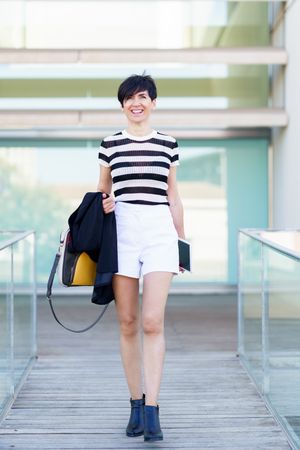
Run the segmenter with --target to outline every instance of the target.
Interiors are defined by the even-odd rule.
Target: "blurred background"
[[[193,247],[193,273],[179,276],[173,282],[226,288],[237,283],[237,229],[296,226],[299,216],[290,197],[297,195],[298,174],[295,163],[296,146],[290,143],[299,126],[293,121],[288,130],[288,106],[298,108],[294,94],[297,78],[293,59],[287,67],[288,53],[298,52],[296,39],[292,37],[300,17],[299,5],[295,5],[288,16],[284,2],[167,0],[121,1],[9,0],[0,3],[0,230],[33,229],[37,230],[37,262],[38,284],[43,285],[47,280],[57,246],[60,232],[66,228],[69,215],[76,208],[87,191],[95,191],[99,175],[98,148],[102,138],[126,127],[116,96],[119,84],[127,76],[145,71],[156,79],[158,88],[158,105],[153,117],[153,127],[177,137],[180,147],[179,186],[184,205],[186,234]]]

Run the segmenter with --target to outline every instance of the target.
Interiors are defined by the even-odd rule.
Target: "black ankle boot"
[[[126,435],[130,437],[134,437],[143,435],[144,431],[144,412],[145,396],[143,393],[143,397],[142,399],[132,400],[130,397],[131,409],[131,413],[130,417],[129,422],[126,429]]]
[[[144,408],[144,441],[156,441],[163,440],[163,435],[162,431],[160,427],[159,414],[159,406],[157,405],[158,406],[145,405]]]

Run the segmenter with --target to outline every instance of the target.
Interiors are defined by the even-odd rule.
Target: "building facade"
[[[1,228],[35,228],[38,236],[38,277],[40,284],[46,281],[60,231],[66,227],[68,216],[79,203],[85,192],[95,190],[98,177],[97,149],[102,138],[125,127],[125,122],[116,99],[117,86],[127,76],[145,71],[156,78],[159,96],[157,108],[153,117],[153,127],[176,136],[180,146],[179,188],[184,202],[187,237],[193,244],[193,273],[177,277],[176,282],[198,283],[223,286],[235,284],[237,279],[237,229],[245,227],[297,227],[299,213],[290,202],[297,193],[297,112],[299,108],[296,95],[298,42],[293,35],[300,12],[298,3],[287,8],[286,3],[258,1],[147,0],[138,2],[124,0],[72,1],[1,1],[0,8],[0,120]]]

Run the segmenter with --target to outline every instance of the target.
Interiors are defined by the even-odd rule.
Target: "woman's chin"
[[[132,123],[139,124],[137,123],[142,123],[146,121],[146,118],[144,117],[132,117],[127,119]]]

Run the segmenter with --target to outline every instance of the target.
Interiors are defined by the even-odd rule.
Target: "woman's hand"
[[[103,210],[105,214],[107,214],[113,212],[115,208],[115,203],[114,199],[110,196],[109,196],[105,193],[102,194],[103,200],[102,199]]]

